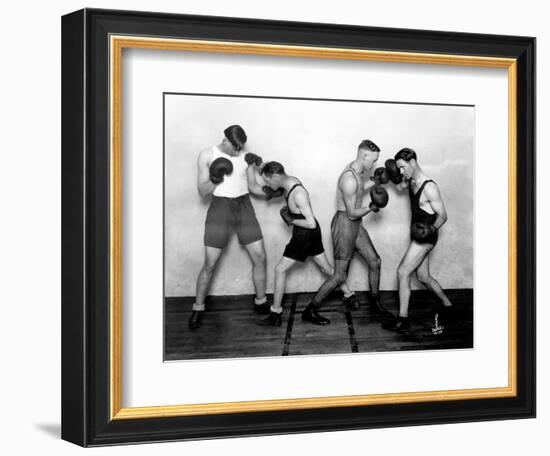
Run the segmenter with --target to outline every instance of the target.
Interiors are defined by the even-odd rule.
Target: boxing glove
[[[369,204],[370,209],[377,213],[380,208],[384,208],[387,205],[389,198],[387,191],[380,185],[374,185],[370,190],[371,203]]]
[[[244,158],[247,164],[249,165],[253,164],[257,166],[261,165],[263,161],[261,157],[253,153],[249,152],[245,154]]]
[[[396,161],[392,159],[388,159],[385,163],[385,168],[389,178],[393,183],[397,185],[398,184],[402,182],[403,178],[403,177],[399,168],[396,163]]]
[[[374,172],[373,177],[369,178],[377,184],[381,185],[386,184],[388,183],[390,179],[387,171],[385,167],[378,167]]]
[[[283,206],[280,211],[280,214],[283,220],[288,226],[292,225],[292,221],[296,218],[290,213],[290,210],[288,206]]]
[[[262,187],[262,191],[266,194],[267,200],[271,200],[273,198],[280,197],[284,195],[284,190],[282,187],[276,190],[270,189],[272,188],[266,185]]]
[[[426,240],[432,236],[437,230],[432,224],[425,223],[421,222],[416,222],[411,225],[411,239],[419,243],[426,243]]]
[[[212,162],[209,169],[210,173],[210,178],[211,182],[215,184],[219,184],[223,182],[225,175],[230,175],[233,171],[233,166],[232,162],[228,159],[223,157],[219,157]]]

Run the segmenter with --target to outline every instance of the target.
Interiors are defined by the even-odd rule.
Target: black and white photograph
[[[270,357],[474,348],[474,137],[475,105],[294,98],[167,92],[163,94],[164,174],[164,361],[230,358]]]

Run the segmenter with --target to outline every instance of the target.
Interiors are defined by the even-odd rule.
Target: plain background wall
[[[194,296],[197,276],[202,265],[204,222],[210,198],[201,198],[196,186],[198,152],[222,140],[224,127],[234,123],[242,125],[248,136],[247,149],[263,156],[265,161],[274,160],[283,163],[288,174],[297,176],[309,191],[313,209],[322,229],[326,252],[332,261],[332,245],[330,237],[330,223],[335,211],[336,189],[339,173],[355,157],[358,143],[365,138],[372,139],[382,150],[377,167],[403,147],[412,147],[417,151],[420,163],[425,172],[438,183],[450,219],[441,231],[438,245],[431,257],[431,269],[444,288],[473,288],[473,155],[474,107],[450,106],[225,97],[166,94],[165,99],[165,291],[167,296]],[[393,185],[387,184],[390,200],[386,208],[363,219],[382,261],[381,290],[396,290],[396,269],[409,243],[410,206],[408,192],[398,192]],[[219,264],[209,294],[219,295],[252,293],[251,262],[234,235]],[[251,197],[264,235],[267,257],[267,292],[273,289],[273,270],[280,258],[291,232],[279,217],[279,209],[285,203],[283,198],[270,201]],[[325,278],[310,259],[304,265],[297,265],[289,272],[286,291],[315,291]],[[356,255],[350,270],[349,284],[356,290],[368,289],[368,274],[365,262]],[[366,195],[362,204],[368,204],[370,197]]]
[[[550,245],[546,234],[550,229],[548,206],[550,181],[544,179],[550,162],[545,146],[543,125],[550,119],[550,95],[544,84],[549,78],[549,32],[546,8],[543,2],[528,0],[521,2],[465,0],[461,2],[417,1],[392,1],[371,3],[342,0],[338,2],[280,0],[276,2],[205,0],[188,0],[184,2],[135,0],[67,1],[52,2],[11,2],[4,5],[1,16],[2,70],[0,77],[2,90],[0,150],[2,161],[0,168],[0,188],[3,222],[0,226],[0,303],[2,307],[0,342],[2,358],[0,382],[0,427],[2,436],[0,450],[4,454],[54,454],[133,455],[269,455],[332,455],[344,452],[364,454],[413,455],[440,452],[448,456],[462,456],[466,454],[537,455],[547,454],[550,404],[549,383],[550,333],[538,331],[538,419],[508,421],[263,437],[119,447],[83,450],[60,440],[60,16],[83,6],[263,18],[501,34],[535,35],[538,39],[538,234],[538,316],[539,328],[544,329],[550,318],[548,307],[550,295],[545,285],[549,271]]]

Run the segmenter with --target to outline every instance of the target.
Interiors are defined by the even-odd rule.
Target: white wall
[[[4,5],[1,21],[2,57],[0,118],[2,122],[0,181],[3,221],[0,225],[0,301],[2,308],[0,339],[2,366],[0,385],[2,452],[6,454],[83,454],[82,450],[59,440],[60,406],[60,21],[60,15],[85,6],[122,9],[158,10],[171,12],[339,23],[502,34],[536,35],[538,39],[538,169],[539,295],[538,320],[542,330],[550,318],[548,307],[550,295],[545,284],[549,271],[550,245],[546,234],[550,229],[547,200],[550,196],[550,182],[544,180],[544,172],[550,165],[545,149],[543,125],[550,119],[550,95],[543,83],[549,79],[549,32],[545,2],[529,0],[521,2],[464,0],[460,2],[420,1],[357,2],[353,0],[332,2],[281,0],[275,2],[204,0],[188,0],[184,2],[132,0],[86,1],[65,0],[54,2],[12,2]],[[363,453],[422,455],[439,448],[447,456],[488,453],[497,455],[544,454],[548,451],[550,396],[548,392],[550,334],[539,330],[538,360],[538,419],[346,432],[145,445],[89,450],[95,455],[191,454],[195,456],[228,454],[294,455],[299,454],[331,455],[346,451]]]
[[[233,123],[240,123],[248,133],[248,149],[262,155],[265,161],[276,160],[284,164],[287,173],[299,177],[309,191],[314,212],[321,226],[327,255],[332,258],[330,223],[335,211],[335,193],[339,173],[355,156],[358,145],[363,138],[372,139],[382,150],[377,167],[403,147],[412,147],[417,151],[420,163],[425,172],[439,184],[450,219],[441,231],[438,245],[431,256],[431,267],[434,274],[445,288],[471,288],[473,284],[473,156],[474,107],[299,100],[165,95],[165,202],[165,288],[167,296],[194,296],[196,280],[203,258],[204,221],[210,198],[200,198],[196,186],[196,159],[199,151],[221,141],[223,129]],[[396,269],[408,245],[410,216],[409,192],[397,192],[392,184],[387,184],[390,200],[388,206],[378,214],[365,217],[364,222],[382,259],[381,290],[396,290]],[[221,260],[211,287],[211,295],[252,293],[251,264],[245,251],[234,237]],[[285,200],[281,199],[268,203],[260,198],[252,199],[264,236],[267,254],[268,292],[273,288],[273,271],[290,237],[290,231],[280,219],[278,212]],[[292,269],[288,276],[287,291],[315,291],[325,279],[311,260]],[[368,289],[366,264],[358,258],[351,263],[349,282],[354,290]]]

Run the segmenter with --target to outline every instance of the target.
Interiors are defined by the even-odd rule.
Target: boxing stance
[[[233,232],[236,231],[239,243],[246,248],[253,265],[252,276],[256,293],[254,311],[263,314],[270,313],[265,293],[266,271],[266,257],[262,233],[250,200],[249,187],[256,184],[255,163],[261,163],[260,157],[251,153],[244,154],[243,150],[247,139],[244,129],[238,125],[233,125],[225,129],[222,142],[201,152],[198,159],[198,189],[201,196],[213,195],[206,215],[204,236],[205,254],[204,262],[198,277],[196,289],[196,300],[192,307],[192,312],[189,322],[189,329],[195,329],[201,326],[207,292],[217,263]]]
[[[271,190],[276,191],[282,188],[286,194],[286,205],[281,210],[281,216],[286,224],[292,227],[292,236],[284,251],[283,255],[275,269],[274,298],[270,310],[270,314],[258,322],[262,325],[267,326],[280,326],[282,322],[282,302],[285,290],[287,271],[297,262],[303,262],[310,256],[325,275],[332,275],[335,271],[328,261],[323,247],[321,230],[318,222],[313,213],[308,192],[297,178],[286,174],[282,164],[273,161],[265,164],[261,169],[260,174]],[[345,305],[352,305],[355,296],[343,282],[344,301]],[[257,185],[254,191],[259,193],[261,189]]]
[[[410,244],[397,270],[399,295],[399,313],[395,318],[383,324],[383,328],[396,331],[408,330],[410,326],[408,313],[411,290],[410,281],[412,274],[416,272],[417,279],[422,283],[440,299],[442,304],[438,310],[439,322],[445,324],[449,317],[452,304],[435,278],[431,275],[429,265],[429,255],[436,245],[438,240],[439,231],[447,220],[447,215],[443,201],[436,183],[427,176],[420,167],[417,161],[417,156],[414,150],[405,147],[395,155],[395,159],[386,161],[386,168],[391,180],[402,190],[408,187],[411,209]]]
[[[347,279],[349,267],[354,252],[358,251],[367,263],[369,269],[370,301],[374,308],[381,313],[386,313],[379,301],[378,295],[380,275],[381,260],[366,230],[361,223],[362,218],[370,212],[376,212],[387,203],[387,194],[383,188],[369,179],[369,173],[378,159],[380,150],[376,144],[369,140],[364,140],[358,146],[356,158],[344,169],[339,178],[337,189],[337,211],[332,220],[331,229],[335,265],[333,274],[327,278],[302,314],[302,320],[318,325],[327,325],[331,321],[318,313],[324,299],[338,286],[344,283]],[[363,206],[363,193],[372,186],[371,197],[371,205]],[[375,204],[377,198],[380,205]]]

